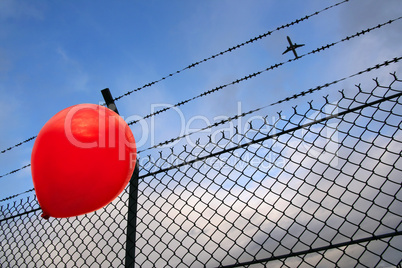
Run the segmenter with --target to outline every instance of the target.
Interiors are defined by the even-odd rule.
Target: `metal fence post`
[[[130,267],[134,267],[135,261],[135,247],[136,237],[137,215],[137,211],[138,189],[138,180],[139,170],[138,161],[137,161],[132,177],[130,181],[129,190],[128,218],[127,230],[126,247],[126,251],[125,266],[126,268]]]
[[[109,89],[110,88],[106,88],[102,90],[101,91],[102,95],[105,101],[107,108],[111,109],[112,110],[118,114],[119,114],[118,109],[117,111],[117,106],[115,105],[114,100]]]
[[[129,196],[128,213],[127,228],[126,243],[126,247],[125,268],[134,267],[135,261],[135,246],[136,236],[137,214],[137,210],[138,188],[138,182],[139,168],[137,160],[129,185]],[[115,104],[109,88],[104,88],[101,92],[108,108],[119,114],[118,110]]]

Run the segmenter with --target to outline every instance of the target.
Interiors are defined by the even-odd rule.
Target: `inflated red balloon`
[[[43,127],[39,133],[34,144],[31,159],[31,167],[34,186],[38,201],[43,211],[42,217],[46,218],[51,217],[63,218],[81,215],[100,209],[115,199],[126,187],[134,170],[136,159],[136,149],[134,137],[128,125],[118,114],[107,108],[93,104],[79,104],[62,110],[50,119]]]

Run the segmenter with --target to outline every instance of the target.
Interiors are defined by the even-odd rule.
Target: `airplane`
[[[293,44],[289,36],[287,36],[287,39],[290,45],[291,46],[288,46],[286,50],[282,53],[282,55],[290,51],[293,51],[294,55],[295,55],[296,59],[299,58],[299,57],[296,52],[296,48],[304,46],[306,44]]]

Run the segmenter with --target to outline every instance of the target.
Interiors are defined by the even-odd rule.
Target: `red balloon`
[[[43,211],[43,218],[53,217],[62,218],[76,216],[92,212],[101,208],[113,201],[126,187],[132,175],[136,161],[136,147],[134,137],[127,123],[116,113],[105,107],[93,104],[79,104],[65,109],[53,116],[42,128],[35,141],[31,157],[31,169],[34,186],[38,201]]]

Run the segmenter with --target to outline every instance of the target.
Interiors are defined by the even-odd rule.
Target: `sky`
[[[260,35],[336,3],[327,0],[289,1],[250,1],[230,0],[212,1],[44,1],[0,0],[0,104],[4,111],[0,115],[0,151],[38,134],[43,125],[57,112],[72,105],[83,103],[103,103],[100,90],[108,87],[115,97],[182,69],[189,65]],[[191,128],[204,127],[207,121],[214,124],[216,118],[236,115],[240,108],[242,112],[266,105],[304,90],[336,80],[402,55],[401,19],[391,24],[318,53],[309,55],[248,80],[225,88],[131,127],[140,150],[175,137]],[[291,53],[282,55],[288,44],[285,36],[290,36],[293,42],[306,45],[297,50],[300,55],[368,28],[401,16],[401,3],[397,0],[350,0],[350,1],[314,16],[296,25],[277,31],[273,34],[191,68],[115,102],[121,114],[127,121],[143,117],[156,109],[174,104],[268,67],[294,57]],[[29,163],[34,140],[0,154],[0,176]],[[29,167],[0,179],[0,199],[34,188]],[[369,83],[377,76],[387,81],[389,72],[401,71],[400,62],[348,80],[326,91],[351,88],[358,83]],[[276,115],[278,111],[292,108],[286,103],[264,110],[264,114]],[[314,97],[306,96],[295,101],[301,105]],[[158,153],[155,149],[146,154]]]
[[[318,0],[292,1],[255,0],[153,1],[46,1],[0,0],[0,106],[4,109],[0,116],[0,152],[37,134],[43,126],[54,114],[67,107],[82,103],[103,104],[101,90],[108,87],[115,98],[163,77],[168,78],[115,101],[121,116],[128,122],[139,119],[151,113],[280,63],[286,63],[279,67],[192,101],[131,126],[138,145],[140,164],[150,156],[158,157],[160,148],[146,150],[151,146],[238,114],[273,103],[298,93],[351,75],[402,55],[401,19],[320,52],[289,62],[294,57],[292,53],[281,55],[288,45],[286,35],[296,43],[305,45],[297,50],[300,56],[366,29],[402,16],[401,0],[352,0],[322,12],[298,24],[275,31],[279,27],[316,12],[341,1]],[[263,148],[248,146],[247,151],[259,150],[255,158],[263,163],[256,169],[252,160],[240,156],[246,149],[236,150],[232,157],[240,160],[241,172],[228,168],[222,169],[220,175],[202,162],[198,174],[195,164],[182,167],[181,172],[160,173],[153,177],[153,184],[169,180],[172,173],[171,189],[159,192],[147,187],[147,181],[141,184],[139,238],[138,245],[158,243],[158,233],[166,227],[165,245],[175,240],[168,235],[185,232],[190,240],[197,236],[198,243],[208,245],[210,236],[217,241],[226,236],[240,242],[248,243],[251,237],[269,250],[276,245],[263,230],[276,229],[271,235],[280,235],[283,228],[291,228],[291,235],[303,234],[303,226],[316,231],[324,218],[328,228],[321,229],[320,237],[335,242],[343,241],[341,235],[359,236],[390,231],[384,225],[397,225],[398,216],[381,218],[381,223],[371,221],[371,215],[377,219],[400,209],[392,206],[392,212],[384,212],[379,206],[391,201],[385,193],[399,191],[395,185],[398,175],[396,170],[389,180],[377,175],[388,172],[387,163],[394,163],[398,148],[382,136],[375,137],[371,131],[358,141],[359,150],[367,150],[367,155],[381,155],[381,164],[372,157],[360,162],[361,155],[357,152],[350,156],[350,163],[331,157],[331,151],[318,161],[323,154],[320,148],[313,150],[311,141],[323,126],[310,127],[308,135],[302,130],[292,136],[267,141]],[[402,73],[400,62],[349,79],[300,98],[264,109],[244,118],[165,146],[162,153],[169,155],[171,146],[179,153],[184,144],[191,148],[199,137],[201,144],[208,144],[207,134],[218,141],[222,131],[233,131],[229,126],[236,123],[240,132],[247,132],[248,120],[257,115],[267,116],[269,122],[274,122],[281,111],[285,119],[294,113],[294,106],[301,110],[308,107],[307,102],[322,103],[326,94],[334,104],[341,89],[353,94],[357,92],[355,85],[361,83],[363,89],[374,89],[372,78],[378,77],[381,84],[386,85],[392,80],[390,72]],[[34,140],[0,154],[0,199],[34,188],[29,167],[9,175],[3,175],[29,164]],[[254,216],[245,225],[242,237],[229,228],[235,223],[220,218],[224,213],[219,210],[230,210],[238,225],[239,215]],[[268,32],[272,34],[178,73],[183,68]],[[270,168],[274,160],[263,156],[268,150],[273,157],[284,154],[286,171]],[[192,192],[177,182],[191,179],[204,185],[191,184]],[[163,226],[147,237],[141,231],[159,224]],[[360,218],[359,210],[366,210],[367,216],[359,226],[352,224]],[[304,212],[299,214],[289,203],[302,204]],[[57,249],[57,238],[52,237],[54,245],[45,245],[50,252]],[[328,151],[337,149],[340,145],[330,142],[325,145]],[[260,246],[250,243],[247,247],[250,252],[258,251]],[[381,185],[381,195],[371,188],[365,185]],[[329,179],[344,165],[335,183]],[[183,202],[185,195],[194,195],[196,201]],[[147,249],[143,248],[139,260],[148,259]],[[149,166],[140,171],[142,175],[156,167]],[[114,201],[125,211],[124,203],[118,198]],[[310,212],[318,203],[323,204],[318,211]],[[189,258],[189,254],[178,250],[179,256]],[[338,163],[323,164],[328,159],[335,159]],[[381,125],[371,120],[370,129]],[[82,262],[92,253],[86,249]],[[302,240],[308,241],[314,237],[305,234]],[[299,193],[299,185],[307,175],[304,185]],[[161,205],[167,192],[170,200]],[[348,154],[348,148],[342,147],[340,153]],[[79,221],[84,224],[89,218],[82,216]],[[361,183],[352,177],[369,179]],[[309,192],[311,200],[299,194]],[[383,111],[376,114],[377,119],[387,113]],[[373,167],[374,175],[364,176]],[[288,235],[283,243],[293,243]],[[221,247],[232,247],[231,243],[222,243]],[[218,191],[227,197],[219,200]],[[184,222],[179,226],[168,221]],[[233,246],[234,253],[243,249]],[[300,136],[306,142],[299,146]],[[332,136],[335,128],[325,133]],[[104,210],[113,210],[114,206],[107,206]],[[235,183],[227,173],[238,179]],[[340,234],[335,231],[334,226],[339,226]],[[116,234],[106,233],[106,239]],[[326,141],[317,140],[314,146]],[[371,142],[380,146],[368,147]],[[350,222],[338,220],[342,216]],[[209,212],[212,220],[206,221]],[[210,182],[212,187],[202,187]],[[205,169],[209,176],[202,175]],[[345,143],[355,141],[353,137]]]

